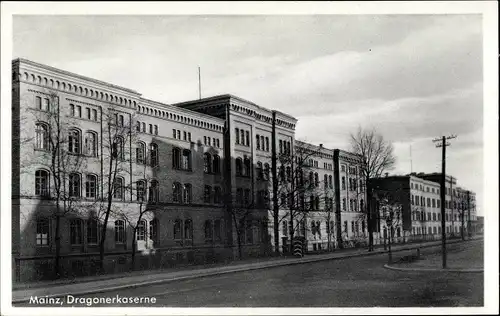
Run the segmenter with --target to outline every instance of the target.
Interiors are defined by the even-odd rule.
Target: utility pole
[[[446,147],[452,145],[446,141],[457,137],[453,135],[448,137],[444,136],[434,139],[433,142],[441,142],[436,145],[437,148],[442,147],[442,167],[440,191],[441,205],[441,227],[442,249],[442,268],[445,269],[446,267],[446,238],[445,205],[445,200],[446,168]]]

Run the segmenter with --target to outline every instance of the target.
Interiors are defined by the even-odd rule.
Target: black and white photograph
[[[393,2],[152,2],[2,3],[1,218],[2,315],[76,315],[277,314],[498,314],[498,3],[493,1]]]

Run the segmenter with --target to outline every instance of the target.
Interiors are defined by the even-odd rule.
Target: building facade
[[[405,176],[392,176],[373,179],[374,190],[381,196],[389,196],[390,203],[401,205],[401,219],[399,223],[402,229],[396,228],[397,235],[396,240],[404,239],[409,240],[432,240],[441,238],[441,215],[440,174],[413,173]],[[465,231],[467,231],[468,219],[468,209],[465,203],[463,202],[467,195],[465,190],[457,187],[456,178],[447,175],[445,185],[445,224],[447,237],[459,236],[463,223]],[[474,220],[476,214],[471,202],[470,213],[471,227],[475,227]],[[474,194],[469,190],[469,197],[472,201]],[[461,221],[461,214],[465,214],[464,222]],[[380,218],[384,219],[384,214],[379,214]],[[460,207],[460,212],[456,209]]]

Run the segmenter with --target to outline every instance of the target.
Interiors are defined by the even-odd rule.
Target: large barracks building
[[[51,278],[56,250],[56,231],[60,232],[60,264],[65,277],[96,273],[103,220],[110,209],[106,227],[104,267],[108,273],[129,270],[132,248],[137,249],[137,268],[145,269],[230,260],[236,257],[267,256],[274,252],[274,211],[279,211],[279,251],[286,250],[293,234],[303,237],[309,251],[337,248],[338,235],[344,240],[365,238],[367,230],[364,210],[366,190],[360,171],[360,156],[344,151],[297,141],[295,131],[297,120],[290,115],[266,108],[232,95],[222,95],[174,104],[165,104],[144,98],[136,91],[26,60],[18,58],[12,62],[12,169],[12,242],[13,272],[17,281]],[[294,171],[299,164],[301,168],[300,178]],[[286,203],[291,195],[293,203]]]

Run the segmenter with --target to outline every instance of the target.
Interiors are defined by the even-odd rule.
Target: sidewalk
[[[413,262],[400,262],[392,264],[387,268],[403,271],[437,271],[460,272],[484,272],[484,254],[483,247],[478,245],[477,240],[471,240],[471,242],[464,245],[459,248],[452,248],[447,251],[447,269],[442,269],[442,258],[440,254],[435,254],[424,256],[420,259]]]
[[[121,274],[82,278],[75,280],[67,280],[41,283],[37,283],[34,288],[31,284],[25,284],[23,288],[16,286],[12,293],[12,303],[28,302],[31,296],[46,296],[51,297],[64,296],[69,294],[76,295],[99,293],[116,290],[190,279],[237,272],[313,262],[374,255],[388,252],[381,248],[369,253],[365,247],[361,249],[347,249],[325,254],[311,255],[301,258],[285,257],[263,258],[259,260],[241,261],[235,261],[229,264],[222,264],[206,266],[189,267],[185,269],[158,270]],[[420,247],[431,247],[441,245],[440,241],[422,243],[393,245],[392,252],[414,249]],[[461,242],[461,240],[454,240],[447,243]]]

